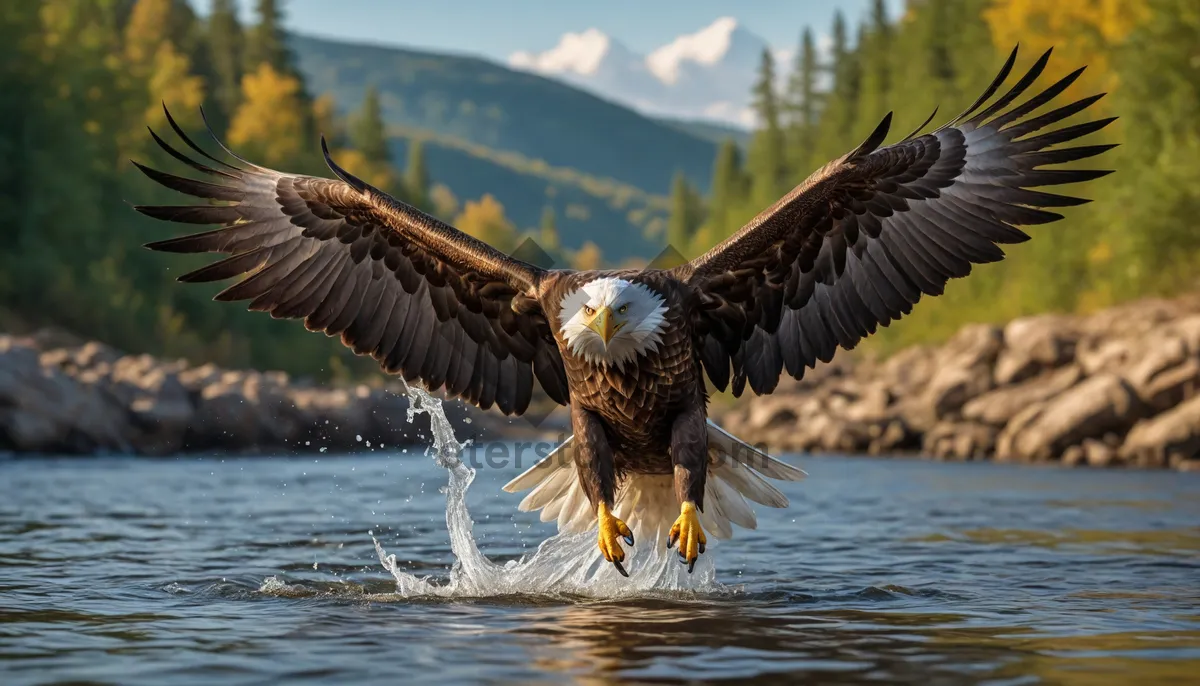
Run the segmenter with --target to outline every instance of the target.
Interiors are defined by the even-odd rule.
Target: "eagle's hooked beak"
[[[615,334],[623,326],[623,322],[617,322],[617,316],[609,306],[603,306],[598,309],[592,317],[587,326],[599,335],[606,346]]]

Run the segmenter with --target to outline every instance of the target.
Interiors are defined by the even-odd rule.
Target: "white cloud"
[[[571,73],[586,75],[595,73],[610,48],[611,39],[607,35],[595,28],[590,28],[580,33],[565,33],[554,48],[538,54],[521,51],[512,54],[509,59],[509,64],[517,68],[545,73]]]
[[[689,61],[704,65],[714,65],[726,54],[730,46],[733,32],[738,26],[737,21],[731,17],[723,17],[697,32],[680,36],[671,42],[651,52],[646,59],[647,67],[662,81],[670,85],[678,80],[681,63]]]
[[[744,127],[753,126],[753,116],[749,110],[751,91],[763,50],[770,48],[761,38],[747,31],[732,17],[721,17],[698,31],[680,36],[645,55],[635,54],[618,41],[595,29],[564,34],[556,46],[542,53],[518,52],[510,55],[509,64],[516,68],[554,76],[650,115],[692,119],[710,119]],[[783,81],[790,66],[790,50],[772,52],[779,58],[778,74]]]

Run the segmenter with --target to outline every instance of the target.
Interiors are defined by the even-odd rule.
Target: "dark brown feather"
[[[909,312],[922,295],[941,295],[948,279],[966,276],[974,265],[1003,259],[999,245],[1029,239],[1017,226],[1057,222],[1063,215],[1042,209],[1083,204],[1085,199],[1030,190],[1036,187],[1083,182],[1102,177],[1110,171],[1047,167],[1094,157],[1114,146],[1096,145],[1051,149],[1106,127],[1112,118],[1076,124],[1033,137],[1027,136],[1085,110],[1102,96],[1087,97],[1032,118],[1024,118],[1059,96],[1083,71],[1078,69],[1024,102],[1013,106],[1040,77],[1051,55],[1047,50],[1009,90],[1000,91],[1017,59],[1015,49],[992,84],[962,115],[934,131],[882,147],[889,117],[858,148],[831,162],[718,246],[672,273],[722,307],[698,309],[695,328],[708,333],[697,343],[711,382],[722,390],[730,383],[736,396],[748,385],[756,394],[772,391],[782,370],[799,379],[819,361],[830,361],[838,348],[853,348],[860,339]],[[778,283],[786,284],[782,300],[774,295]]]
[[[210,155],[189,139],[168,112],[168,122],[189,148],[218,165],[219,169],[193,160],[151,132],[159,146],[192,169],[217,178],[217,183],[186,178],[137,165],[148,177],[167,187],[217,204],[136,207],[139,212],[158,219],[187,224],[220,224],[222,228],[148,244],[149,248],[162,251],[227,253],[228,257],[183,275],[181,281],[213,281],[244,277],[217,295],[218,300],[250,300],[250,309],[269,312],[273,317],[303,319],[307,328],[339,337],[358,354],[374,356],[385,369],[486,408],[495,403],[505,414],[520,414],[528,408],[537,381],[554,401],[565,404],[570,396],[558,347],[544,335],[548,326],[539,308],[513,313],[513,297],[534,292],[544,270],[514,259],[377,190],[335,164],[322,140],[327,162],[340,181],[274,172],[236,157],[240,164],[230,164]]]

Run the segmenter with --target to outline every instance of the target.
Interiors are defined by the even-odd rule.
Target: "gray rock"
[[[996,389],[973,399],[963,407],[962,414],[965,419],[997,426],[1004,426],[1020,411],[1031,405],[1041,403],[1058,395],[1077,383],[1082,377],[1082,370],[1076,365],[1072,364],[1037,377],[1029,379],[1017,385]]]
[[[1075,347],[1079,337],[1075,318],[1058,315],[1041,315],[1013,320],[1004,328],[1003,337],[1005,344],[996,361],[994,376],[997,386],[1003,386],[1020,382],[1066,364],[1073,359]]]
[[[986,459],[993,454],[999,431],[996,427],[972,422],[943,422],[924,435],[923,453],[941,459],[963,460]]]
[[[1124,432],[1144,415],[1145,408],[1129,384],[1116,374],[1103,373],[1087,379],[1065,392],[1039,406],[1035,415],[1026,419],[1025,425],[1010,433],[1013,422],[1004,431],[1012,436],[1008,449],[1020,459],[1035,460],[1047,460],[1058,457],[1070,445],[1081,443],[1086,438],[1100,437],[1109,432]]]
[[[1126,461],[1141,466],[1168,466],[1173,458],[1177,460],[1200,459],[1200,395],[1180,404],[1176,407],[1152,418],[1146,419],[1136,424],[1129,433],[1120,449],[1120,454]]]
[[[970,325],[955,335],[938,354],[938,366],[930,378],[928,385],[921,397],[924,408],[916,408],[917,423],[924,423],[930,413],[938,419],[955,418],[964,405],[972,399],[990,390],[993,386],[992,367],[1002,347],[1003,339],[1001,330],[993,326],[983,325]]]
[[[73,454],[127,449],[128,424],[124,411],[95,387],[77,382],[56,366],[42,364],[38,350],[30,342],[0,335],[0,445],[5,449],[21,452],[69,453]]]

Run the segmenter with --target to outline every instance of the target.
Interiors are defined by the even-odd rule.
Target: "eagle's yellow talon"
[[[679,545],[679,554],[681,563],[687,564],[689,573],[693,571],[698,555],[704,552],[706,544],[706,537],[700,525],[695,504],[689,501],[681,504],[681,514],[670,529],[667,547],[671,548],[677,541]]]
[[[625,558],[625,554],[619,542],[619,538],[624,538],[628,545],[633,545],[634,541],[633,535],[626,523],[614,516],[606,503],[601,503],[597,509],[598,533],[598,545],[605,559],[613,564],[622,575],[627,577],[628,575],[622,564]]]

